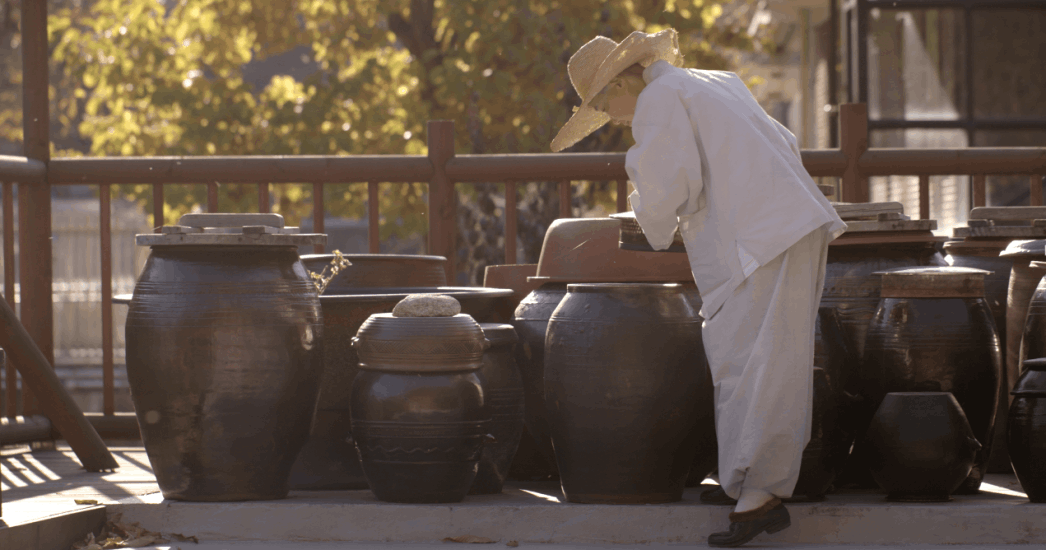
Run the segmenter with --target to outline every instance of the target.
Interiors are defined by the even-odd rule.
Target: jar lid
[[[984,298],[984,278],[993,272],[980,269],[961,267],[917,267],[913,268],[901,268],[875,272],[873,274],[882,276],[881,298],[948,298],[952,297],[973,298]]]
[[[178,225],[161,227],[161,233],[136,234],[136,245],[143,246],[215,245],[220,246],[281,246],[326,245],[326,234],[300,234],[297,227],[285,227],[282,215],[257,213],[240,214],[232,213],[208,213],[206,214],[186,214],[181,217]]]
[[[1010,243],[1004,251],[1000,253],[1000,257],[1036,257],[1046,259],[1046,240],[1016,240]]]
[[[433,373],[468,371],[482,368],[482,354],[490,345],[478,323],[468,314],[461,314],[445,317],[395,317],[390,313],[377,313],[369,316],[351,341],[359,356],[359,369],[389,372],[424,372]]]
[[[1023,364],[1024,371],[1020,376],[1011,392],[1012,395],[1031,395],[1046,396],[1046,358],[1026,359]]]
[[[510,324],[498,323],[479,323],[485,337],[489,340],[492,347],[503,345],[512,345],[518,342],[518,337],[514,327]]]
[[[655,252],[671,252],[686,253],[684,242],[678,227],[673,237],[673,241],[667,250],[656,251],[652,248],[635,216],[634,210],[620,213],[611,214],[610,217],[620,222],[620,234],[619,247],[625,250]]]

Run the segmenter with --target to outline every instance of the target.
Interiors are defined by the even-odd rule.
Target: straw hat
[[[677,67],[682,65],[682,56],[679,49],[677,32],[673,29],[667,29],[654,34],[634,31],[619,44],[606,37],[598,36],[582,46],[568,61],[568,72],[572,85],[582,99],[582,103],[552,141],[551,149],[557,152],[574,144],[611,120],[608,114],[592,109],[589,103],[610,81],[625,69],[638,62],[645,67],[659,60],[664,60]]]

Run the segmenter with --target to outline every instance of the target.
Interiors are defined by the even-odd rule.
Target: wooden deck
[[[3,500],[2,519],[9,527],[95,505],[111,504],[125,499],[160,492],[143,446],[139,445],[109,446],[120,467],[114,472],[93,473],[83,470],[74,453],[66,446],[61,445],[54,451],[30,452],[29,447],[10,447],[0,451],[0,484]]]

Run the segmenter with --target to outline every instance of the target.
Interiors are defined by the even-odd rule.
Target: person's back
[[[639,95],[632,123],[636,144],[625,156],[633,181],[638,177],[672,186],[676,166],[691,166],[701,172],[687,179],[688,189],[665,191],[681,197],[678,213],[682,231],[691,235],[687,243],[699,289],[707,298],[705,315],[713,314],[724,297],[713,293],[717,288],[731,280],[736,284],[747,275],[735,258],[749,256],[763,266],[813,230],[838,219],[831,206],[803,168],[794,136],[768,116],[736,73],[678,68],[659,60],[644,71],[645,88]],[[644,210],[659,207],[643,196],[644,201],[633,207],[642,222]],[[680,124],[679,118],[686,116],[687,124]]]

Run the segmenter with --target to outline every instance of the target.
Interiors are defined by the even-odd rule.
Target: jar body
[[[701,432],[715,432],[714,419],[704,419],[706,425],[699,425],[702,407],[714,398],[706,361],[699,361],[701,322],[678,285],[634,284],[573,285],[550,319],[545,344],[545,395],[549,424],[564,496],[571,502],[602,503],[651,503],[679,501],[696,453]]]
[[[379,500],[406,503],[448,503],[461,501],[469,491],[477,472],[483,446],[492,439],[489,432],[492,417],[481,370],[483,353],[489,345],[479,325],[467,314],[444,317],[399,318],[387,313],[371,315],[362,325],[353,343],[359,357],[359,371],[353,382],[350,402],[352,435],[361,466],[371,490]]]
[[[948,392],[914,392],[910,393],[891,393],[884,397],[872,421],[867,434],[870,447],[870,467],[875,480],[888,493],[889,500],[924,502],[946,501],[950,499],[950,494],[962,484],[971,471],[976,450],[979,446],[957,400]]]
[[[887,393],[927,391],[952,393],[968,420],[974,436],[983,447],[978,452],[968,480],[956,492],[966,494],[976,492],[984,475],[993,439],[995,414],[997,406],[1002,358],[998,339],[989,308],[983,298],[883,298],[876,315],[869,325],[867,342],[861,365],[861,393],[868,407],[878,407]]]
[[[501,492],[513,459],[517,452],[524,427],[524,397],[522,381],[515,359],[515,348],[518,341],[510,324],[480,324],[492,346],[483,354],[483,366],[479,371],[485,381],[486,399],[489,405],[491,416],[490,434],[494,437],[494,441],[484,447],[476,476],[469,494],[497,494]]]
[[[283,498],[287,493],[290,468],[308,436],[316,404],[323,361],[324,326],[318,298],[294,247],[155,246],[137,283],[129,309],[126,328],[128,378],[146,449],[164,497],[172,500],[219,501]]]

